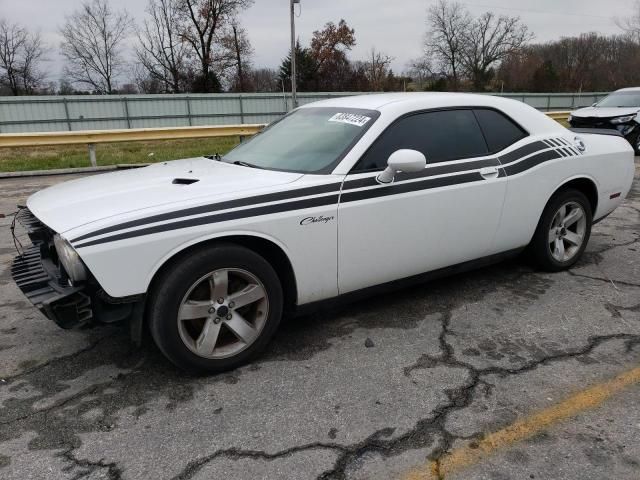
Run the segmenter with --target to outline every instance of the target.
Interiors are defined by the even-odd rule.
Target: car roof
[[[612,93],[623,92],[640,92],[640,87],[629,87],[627,88],[619,89]]]
[[[333,98],[308,104],[300,108],[330,107],[335,108],[349,108],[375,110],[380,111],[383,117],[396,118],[405,114],[417,111],[443,108],[470,107],[484,107],[498,109],[514,119],[530,133],[542,133],[552,131],[557,131],[560,125],[532,107],[520,101],[487,94],[478,94],[439,92],[413,92],[409,93],[396,93],[356,95]]]
[[[463,99],[472,104],[479,105],[484,105],[492,102],[496,97],[488,95],[444,92],[407,92],[405,93],[389,93],[373,94],[351,95],[315,102],[309,106],[318,107],[333,107],[356,108],[375,110],[379,110],[391,104],[414,104],[418,101],[424,109],[424,104],[430,104],[429,108],[436,108],[450,106],[452,102],[457,103]]]

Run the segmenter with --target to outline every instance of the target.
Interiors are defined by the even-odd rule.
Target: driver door
[[[475,115],[471,108],[418,113],[403,117],[391,125],[368,150],[344,181],[338,211],[338,281],[341,294],[484,257],[491,250],[500,219],[506,192],[506,178],[499,176],[499,160],[488,155],[488,147]],[[421,151],[427,157],[427,165],[423,172],[396,175],[394,182],[382,186],[375,178],[386,165],[389,156],[399,149],[411,149]]]

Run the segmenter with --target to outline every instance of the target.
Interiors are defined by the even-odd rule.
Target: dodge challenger
[[[30,236],[30,245],[21,247],[12,267],[12,277],[29,300],[60,327],[71,328],[87,324],[128,321],[134,339],[139,340],[145,327],[162,352],[177,366],[194,372],[216,372],[236,367],[256,357],[274,335],[283,316],[311,310],[324,302],[349,298],[495,262],[526,250],[541,269],[553,272],[569,269],[581,256],[589,240],[592,225],[610,214],[626,196],[633,181],[634,159],[631,145],[613,132],[574,133],[524,103],[490,96],[441,93],[368,95],[323,101],[298,108],[227,154],[159,163],[145,168],[93,176],[56,185],[32,195],[15,216]]]

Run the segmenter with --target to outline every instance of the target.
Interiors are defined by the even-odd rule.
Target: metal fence
[[[0,97],[0,133],[95,130],[187,126],[269,123],[279,118],[291,108],[291,99],[289,95],[279,94],[183,94],[175,95],[72,96]],[[589,93],[535,94],[501,94],[500,96],[516,99],[544,111],[567,110],[590,105],[604,97],[606,93]],[[360,94],[361,93],[299,93],[299,103],[304,104],[330,98]]]

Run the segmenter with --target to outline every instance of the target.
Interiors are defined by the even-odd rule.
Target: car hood
[[[56,232],[62,233],[89,223],[145,209],[171,210],[174,205],[192,204],[213,199],[230,199],[240,196],[247,196],[247,191],[262,190],[292,182],[300,178],[303,174],[270,171],[229,164],[201,157],[155,164],[147,167],[91,176],[59,184],[37,192],[28,199],[27,206],[37,218]]]
[[[635,114],[640,111],[639,107],[610,108],[590,107],[586,107],[572,112],[571,115],[575,117],[583,117],[608,118]]]

